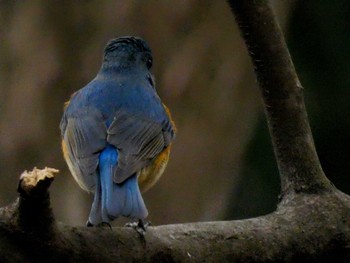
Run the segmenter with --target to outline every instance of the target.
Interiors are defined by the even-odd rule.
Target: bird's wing
[[[107,131],[107,141],[118,149],[119,153],[118,164],[114,174],[114,180],[116,183],[120,183],[133,174],[149,164],[152,159],[160,153],[163,149],[169,145],[172,129],[171,124],[167,118],[163,122],[159,123],[148,117],[142,114],[132,114],[122,110],[119,110],[115,115],[114,119]]]
[[[98,164],[99,153],[106,145],[106,126],[103,121],[102,116],[99,112],[88,112],[88,114],[66,117],[65,115],[65,120],[61,123],[63,139],[62,145],[63,145],[64,154],[70,169],[74,177],[82,188],[88,191],[92,191],[96,182],[95,177]]]

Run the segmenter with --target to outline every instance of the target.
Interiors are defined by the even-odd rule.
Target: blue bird
[[[167,165],[172,141],[175,137],[176,128],[168,109],[162,102],[157,93],[155,87],[154,79],[150,71],[152,64],[152,54],[148,45],[142,38],[127,36],[111,40],[105,47],[102,65],[95,78],[84,87],[73,94],[70,101],[66,103],[60,125],[63,155],[74,178],[82,189],[94,193],[94,198],[87,223],[88,226],[98,225],[109,222],[121,216],[137,219],[141,222],[149,215],[141,194],[153,186],[163,173]]]

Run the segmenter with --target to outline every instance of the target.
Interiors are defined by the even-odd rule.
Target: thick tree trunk
[[[251,1],[239,0],[231,0],[230,5],[238,23],[252,58],[265,104],[268,122],[281,178],[282,188],[281,200],[276,211],[265,216],[243,220],[220,222],[196,223],[149,227],[143,239],[133,229],[123,228],[96,228],[74,227],[57,224],[51,212],[49,199],[48,188],[53,178],[54,170],[36,170],[21,177],[18,190],[20,196],[14,205],[0,209],[0,262],[63,262],[233,262],[316,261],[344,262],[350,260],[350,197],[340,192],[328,181],[321,168],[315,149],[303,99],[302,90],[282,35],[273,14],[266,1],[260,0]]]

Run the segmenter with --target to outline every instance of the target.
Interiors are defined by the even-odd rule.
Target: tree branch
[[[315,148],[304,103],[303,90],[297,75],[281,31],[277,23],[274,15],[266,0],[247,1],[243,0],[229,0],[231,9],[235,16],[253,63],[265,105],[265,109],[276,158],[281,177],[282,195],[290,191],[317,192],[333,188],[324,174],[319,161]]]
[[[0,262],[188,262],[245,262],[308,261],[321,262],[325,261],[346,262],[350,259],[350,198],[333,187],[323,173],[314,146],[303,100],[302,90],[281,33],[271,10],[265,1],[259,0],[246,1],[242,0],[231,0],[230,4],[235,14],[253,60],[266,107],[266,112],[282,182],[283,197],[276,211],[265,216],[250,219],[227,222],[215,222],[184,224],[150,227],[142,239],[133,229],[123,228],[96,228],[74,227],[57,224],[52,215],[47,189],[52,179],[34,180],[32,187],[26,187],[36,173],[29,173],[27,180],[21,180],[19,186],[20,199],[13,205],[0,209]]]
[[[158,262],[237,262],[312,261],[327,260],[335,262],[345,262],[350,258],[349,239],[350,198],[339,192],[330,192],[322,194],[298,194],[282,203],[277,211],[268,215],[252,219],[222,222],[195,223],[149,227],[143,240],[137,232],[129,228],[93,228],[65,226],[61,224],[48,227],[44,224],[41,229],[15,226],[6,223],[7,216],[0,211],[0,262]],[[53,235],[49,240],[42,233],[49,229],[54,229]],[[29,210],[30,206],[26,201],[23,205]]]

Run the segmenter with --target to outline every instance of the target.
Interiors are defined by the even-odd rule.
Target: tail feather
[[[137,180],[137,176],[133,174],[133,176],[129,178],[121,184],[117,184],[113,183],[114,188],[113,195],[113,200],[118,200],[118,202],[107,202],[107,209],[109,216],[116,217],[120,216],[120,215],[132,218],[143,219],[147,218],[148,212],[140,192]]]
[[[103,221],[102,218],[102,207],[101,192],[101,188],[99,174],[97,173],[95,189],[94,194],[94,198],[90,212],[88,220],[88,223],[93,224],[91,225],[96,225]]]
[[[110,145],[101,152],[99,159],[99,169],[98,182],[96,186],[94,201],[92,207],[89,218],[89,221],[95,225],[97,221],[102,220],[102,222],[108,222],[120,216],[131,217],[129,218],[146,219],[148,212],[140,192],[136,174],[132,176],[120,184],[113,183],[113,175],[118,159],[118,154],[116,149]]]

